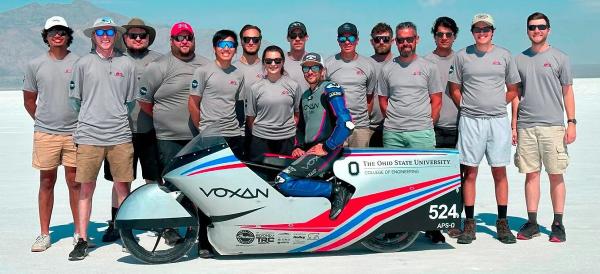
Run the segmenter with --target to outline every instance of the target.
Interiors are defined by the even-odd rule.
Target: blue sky
[[[456,50],[472,43],[472,37],[468,31],[472,16],[479,12],[488,12],[495,17],[497,30],[494,39],[496,44],[507,48],[515,53],[528,47],[529,43],[525,31],[525,20],[528,15],[536,11],[544,12],[550,17],[552,28],[550,43],[570,55],[573,64],[600,64],[600,54],[585,52],[589,47],[599,45],[600,39],[599,32],[591,29],[600,25],[600,0],[571,0],[567,1],[549,0],[462,1],[458,0],[382,1],[364,0],[326,1],[322,0],[286,1],[257,0],[253,2],[232,0],[224,1],[172,1],[92,0],[91,2],[103,8],[128,16],[137,16],[155,24],[170,24],[181,20],[190,22],[194,28],[220,29],[227,28],[237,31],[246,23],[258,25],[264,31],[262,36],[285,49],[289,47],[285,39],[287,24],[298,19],[306,24],[310,38],[307,48],[311,51],[315,51],[327,55],[337,52],[339,49],[335,39],[337,26],[347,21],[358,25],[361,40],[358,49],[361,54],[370,55],[372,50],[368,40],[371,27],[381,20],[393,26],[402,21],[412,21],[418,26],[421,39],[418,49],[418,54],[426,54],[434,48],[433,40],[429,30],[433,21],[439,16],[448,16],[455,19],[461,29],[455,45]],[[19,7],[33,1],[10,0],[0,2],[0,12]],[[71,1],[34,1],[40,3],[67,3]]]

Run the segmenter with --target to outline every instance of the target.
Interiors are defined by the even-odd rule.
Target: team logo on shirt
[[[67,73],[72,73],[72,68],[66,68],[64,72]]]
[[[419,70],[417,70],[413,72],[412,75],[417,76],[418,75],[422,75],[422,72]]]
[[[198,83],[199,84],[197,80],[193,80],[191,85],[194,89],[198,87]]]
[[[501,62],[497,60],[495,60],[491,63],[494,65],[501,65]]]
[[[235,85],[233,86],[238,85],[238,82],[234,80],[230,80],[229,83],[231,85]]]
[[[123,72],[120,71],[116,71],[115,74],[116,77],[124,77],[124,76]]]
[[[287,90],[283,90],[281,93],[281,95],[290,95],[290,91]]]
[[[259,74],[256,74],[256,78],[259,79],[261,79],[265,76],[261,73],[257,73]]]
[[[365,74],[362,70],[358,69],[356,69],[356,75],[365,75]]]
[[[141,87],[139,91],[140,95],[146,95],[147,93],[147,89],[145,87]]]
[[[73,90],[75,89],[75,85],[74,81],[70,81],[69,87],[72,91]]]
[[[551,68],[552,66],[549,62],[545,62],[543,66],[546,67]]]

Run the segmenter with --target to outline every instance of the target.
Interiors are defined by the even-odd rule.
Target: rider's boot
[[[341,184],[336,184],[334,188],[333,187],[332,206],[329,216],[331,220],[335,220],[339,215],[349,200],[352,194],[350,190],[345,186]]]

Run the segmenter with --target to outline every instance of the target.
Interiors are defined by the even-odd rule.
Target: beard
[[[400,53],[399,51],[400,56],[405,57],[409,57],[415,53],[415,48],[409,47],[402,47]],[[410,49],[410,51],[408,50],[405,49]]]
[[[190,46],[188,51],[185,53],[178,47],[172,44],[171,47],[171,51],[177,55],[183,57],[190,57],[194,55],[195,48],[195,44]]]
[[[389,47],[376,47],[374,48],[375,54],[380,55],[385,55],[389,54],[391,50],[391,46]]]
[[[144,47],[144,48],[137,49],[131,48],[127,48],[127,52],[131,55],[136,56],[141,55],[148,51],[148,47]]]

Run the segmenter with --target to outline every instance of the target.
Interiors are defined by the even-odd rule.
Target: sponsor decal
[[[274,233],[256,233],[256,239],[258,244],[268,244],[275,243],[275,240]]]
[[[277,235],[276,242],[278,244],[290,244],[291,240],[291,234],[289,233],[280,233]]]
[[[296,244],[301,244],[305,243],[307,239],[307,235],[303,233],[294,233],[292,239],[293,243]]]
[[[115,74],[116,77],[124,77],[124,73],[120,71],[116,71]]]
[[[247,230],[240,230],[236,235],[236,237],[237,241],[241,244],[246,244],[244,245],[250,244],[254,242],[255,236],[251,231]]]
[[[141,87],[139,91],[139,94],[142,95],[146,95],[147,93],[147,89],[145,87]]]
[[[207,197],[229,198],[233,198],[235,197],[245,199],[255,199],[261,197],[268,198],[269,194],[268,188],[262,189],[258,189],[240,188],[233,190],[228,189],[224,188],[211,188],[210,190],[206,190],[200,187],[201,192]]]
[[[313,103],[305,104],[303,104],[303,110],[306,111],[313,110],[317,108],[318,108],[319,104],[320,103],[314,102]]]
[[[307,239],[310,240],[318,240],[319,238],[319,234],[317,233],[310,233],[307,235]]]
[[[194,89],[198,87],[198,83],[199,84],[197,80],[193,80],[192,83],[192,88],[194,88]]]
[[[73,89],[74,91],[75,85],[74,81],[70,81],[69,87],[72,91]]]
[[[328,97],[331,98],[341,96],[344,94],[340,91],[332,91],[328,93]]]
[[[501,65],[501,62],[497,60],[495,60],[491,63],[494,65]]]
[[[334,82],[329,83],[325,88],[327,89],[332,88],[340,88],[342,87],[338,84]]]

